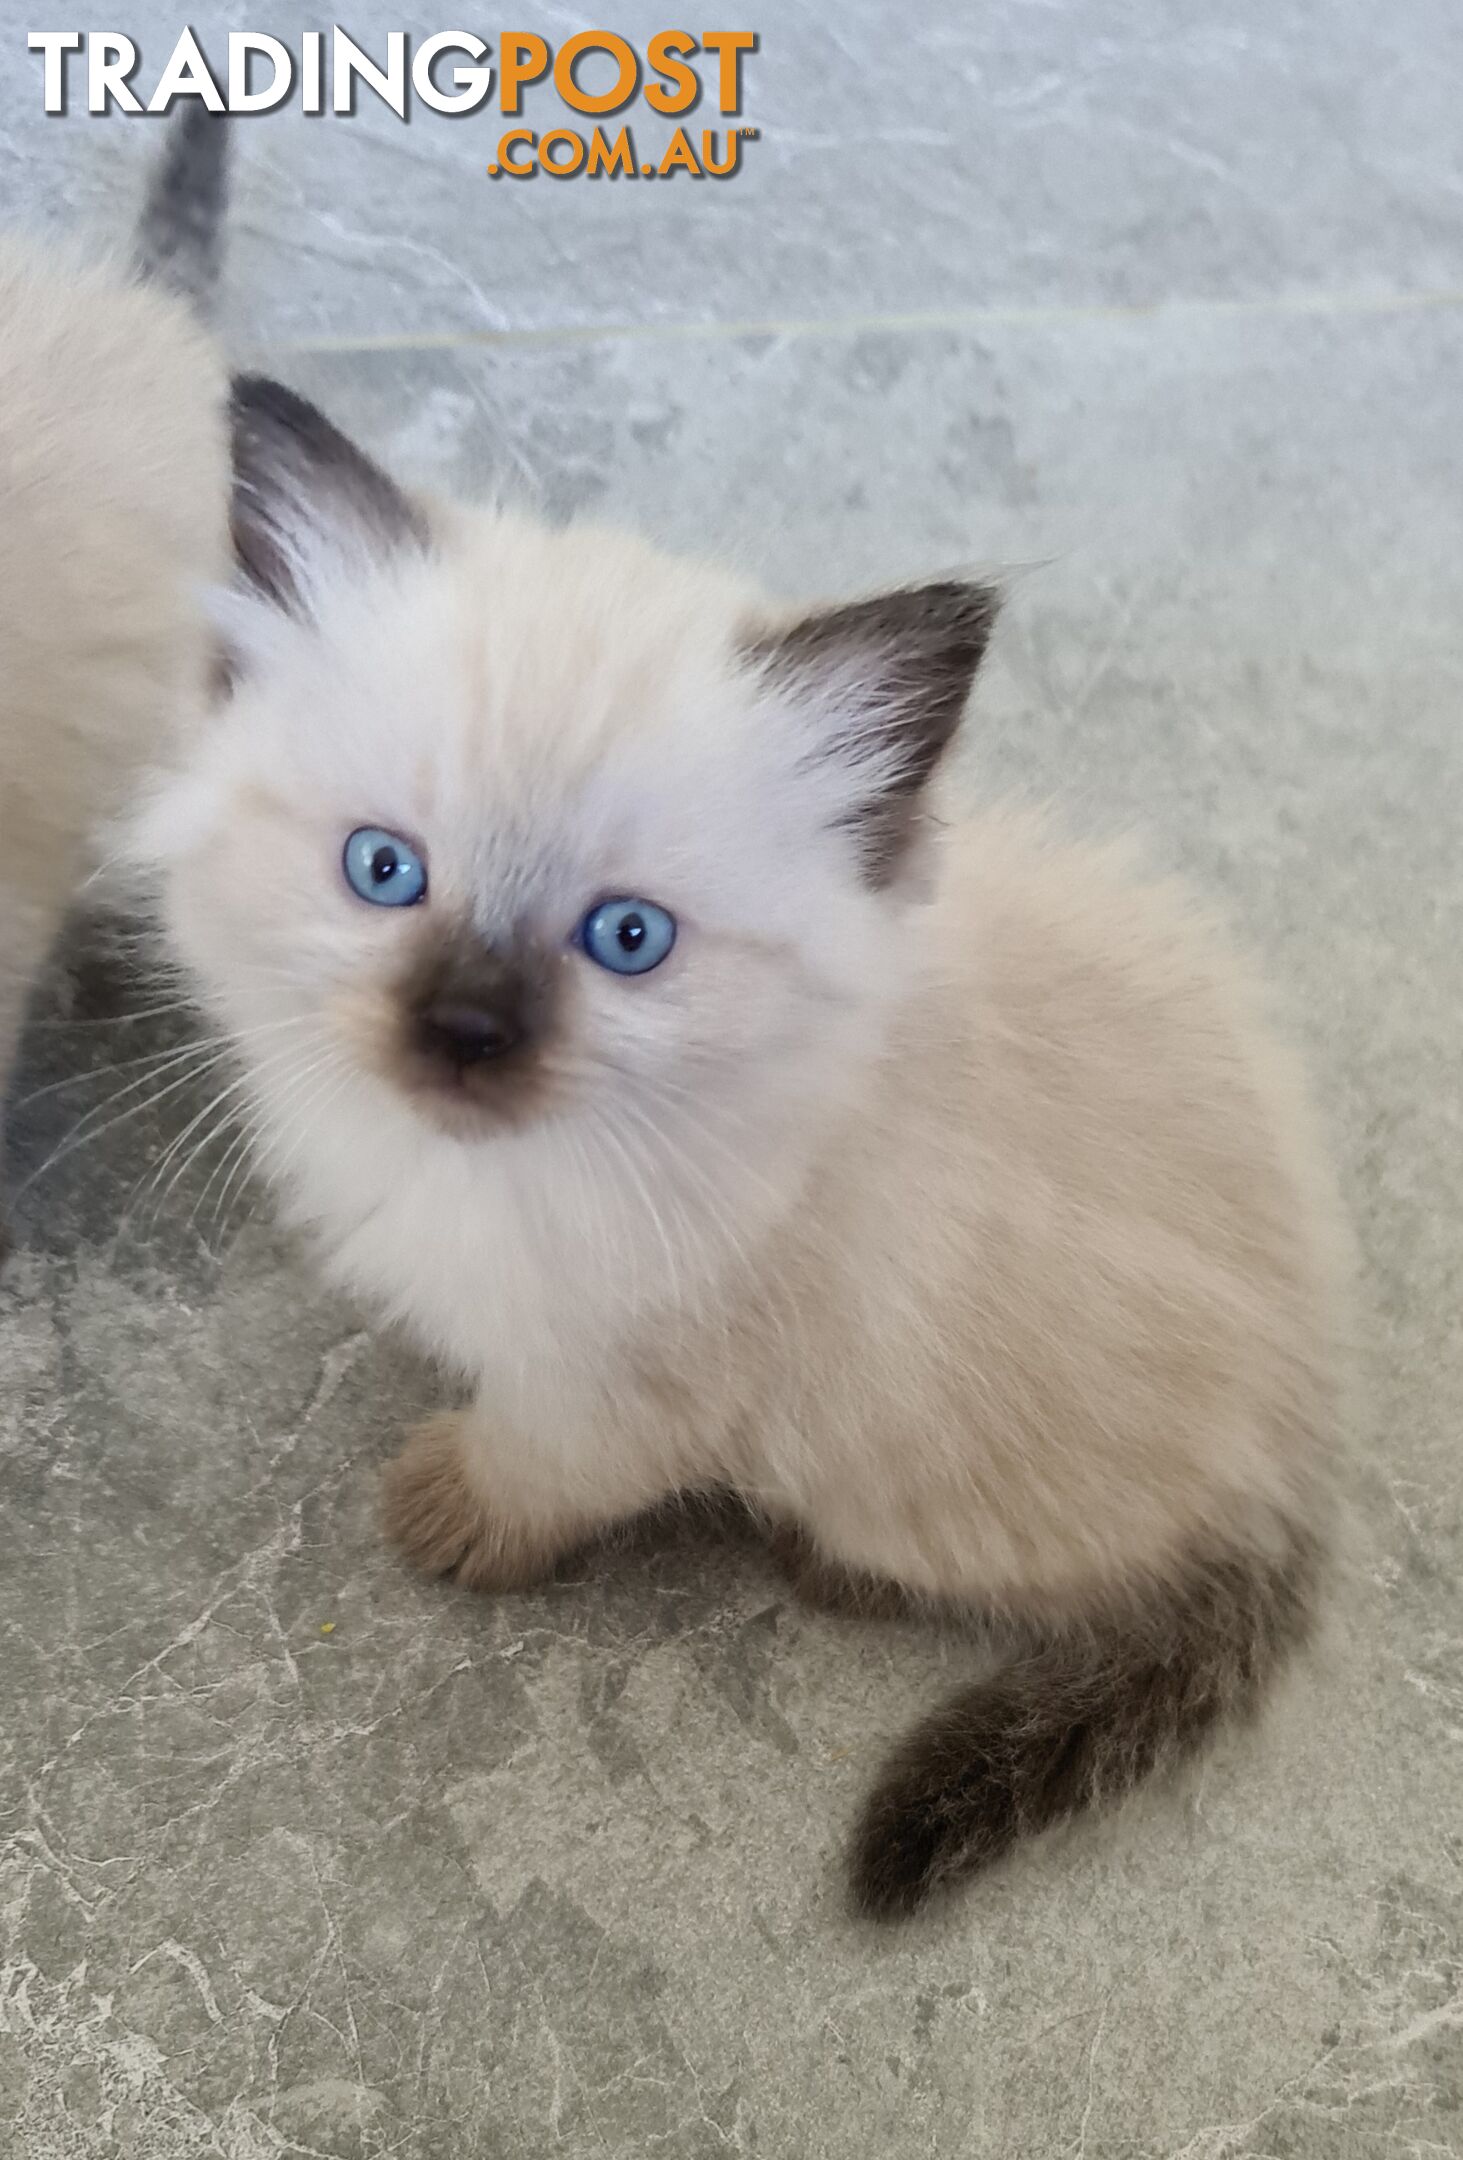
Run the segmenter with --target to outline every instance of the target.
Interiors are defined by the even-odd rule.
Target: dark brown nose
[[[491,945],[465,926],[442,932],[418,954],[414,970],[403,984],[402,1018],[408,1085],[436,1090],[503,1113],[515,1098],[516,1076],[525,1082],[538,1065],[533,1053],[544,1035],[553,988],[546,963],[525,939]]]
[[[432,1003],[418,1015],[418,1035],[420,1046],[427,1054],[462,1072],[509,1052],[522,1040],[524,1031],[521,1001],[511,997],[482,1004],[448,999]]]

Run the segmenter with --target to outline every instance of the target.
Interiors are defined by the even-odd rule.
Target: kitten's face
[[[576,1158],[642,1160],[648,1143],[717,1146],[748,1164],[798,1123],[811,1127],[878,1034],[905,948],[896,874],[910,808],[956,718],[990,615],[986,599],[943,587],[945,620],[926,594],[878,604],[778,631],[738,582],[668,561],[619,536],[547,532],[494,515],[449,516],[429,541],[404,498],[329,432],[314,483],[294,469],[310,410],[287,401],[286,482],[269,523],[235,530],[253,587],[232,622],[236,684],[190,771],[148,814],[147,848],[164,866],[168,928],[215,1015],[240,1043],[275,1157],[291,1124],[325,1148],[364,1110],[436,1147],[501,1150],[549,1133]],[[907,606],[927,632],[892,657]],[[362,1186],[376,1173],[369,1129],[357,1138]],[[246,512],[269,500],[267,474],[249,477]],[[913,717],[917,690],[933,716],[925,728]]]
[[[326,598],[309,628],[282,624],[257,652],[174,814],[184,841],[171,866],[172,925],[218,1010],[241,1032],[293,1013],[313,1017],[321,1039],[437,1127],[472,1141],[553,1113],[654,1110],[667,1090],[752,1102],[790,1076],[844,1012],[881,999],[894,912],[858,874],[854,841],[837,827],[839,776],[798,769],[812,754],[789,711],[769,701],[734,645],[749,610],[744,593],[599,535],[550,535],[487,519],[462,533],[442,559],[412,560]]]

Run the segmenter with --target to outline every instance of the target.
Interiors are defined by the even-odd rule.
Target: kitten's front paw
[[[498,1514],[476,1488],[465,1457],[471,1444],[469,1421],[462,1413],[449,1412],[436,1415],[415,1429],[401,1453],[387,1465],[383,1478],[382,1517],[387,1536],[419,1567],[431,1575],[450,1577],[468,1588],[483,1592],[506,1591],[525,1587],[549,1576],[565,1547],[539,1529]]]

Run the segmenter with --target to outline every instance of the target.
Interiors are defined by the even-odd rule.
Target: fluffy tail
[[[893,1919],[911,1912],[938,1886],[986,1867],[1024,1838],[1124,1792],[1167,1763],[1199,1748],[1223,1718],[1253,1713],[1274,1670],[1308,1632],[1317,1566],[1314,1545],[1297,1533],[1280,1559],[1237,1553],[1190,1563],[1182,1579],[1129,1604],[1123,1614],[1051,1638],[938,1710],[898,1746],[866,1805],[853,1848],[853,1888],[858,1906],[872,1917]]]
[[[210,314],[222,264],[224,216],[227,197],[230,127],[226,116],[209,112],[201,102],[187,104],[181,116],[172,123],[150,178],[136,233],[135,248],[140,274],[187,300],[204,319]]]

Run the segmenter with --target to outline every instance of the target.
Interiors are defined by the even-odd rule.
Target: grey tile
[[[421,108],[406,126],[372,97],[352,119],[306,118],[294,107],[245,121],[234,321],[241,336],[272,338],[516,329],[612,322],[798,319],[1015,306],[1146,305],[1163,298],[1455,289],[1463,282],[1456,85],[1463,62],[1463,21],[1446,0],[1410,0],[1388,11],[1340,0],[1324,10],[1252,0],[1219,13],[1184,0],[1068,0],[1045,6],[891,8],[887,0],[793,1],[756,17],[763,48],[746,63],[746,121],[761,130],[732,181],[488,181],[500,130],[496,114],[450,119]],[[38,59],[17,35],[0,47],[0,167],[5,201],[56,226],[85,214],[113,227],[126,211],[117,176],[156,135],[140,121],[45,117]],[[150,95],[182,20],[156,0],[138,0],[126,23],[141,52],[138,87]],[[371,5],[352,14],[350,32],[379,57],[388,28],[419,36],[444,26],[432,12]],[[228,27],[259,27],[252,9],[205,4],[187,18],[221,66]],[[511,19],[557,44],[589,21],[574,10],[529,3]],[[625,0],[613,25],[641,49],[666,18],[651,0]],[[552,92],[528,92],[527,120],[545,130],[564,116]],[[295,47],[313,12],[280,7],[270,26]],[[667,128],[636,116],[642,139],[656,148]]]

